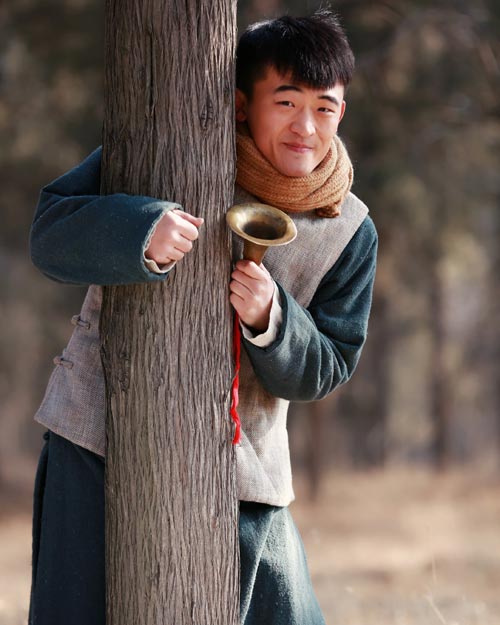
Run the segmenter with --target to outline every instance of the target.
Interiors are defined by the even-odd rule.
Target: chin
[[[312,167],[289,167],[285,169],[280,171],[285,175],[291,177],[303,177],[309,175],[315,169]]]
[[[314,163],[295,160],[291,162],[282,162],[274,166],[283,174],[290,177],[301,177],[309,175],[315,168],[317,164]]]

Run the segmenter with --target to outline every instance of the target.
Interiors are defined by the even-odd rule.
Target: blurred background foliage
[[[347,94],[347,112],[340,129],[355,164],[354,192],[368,204],[380,235],[379,264],[369,338],[362,361],[352,381],[329,399],[310,407],[296,406],[290,419],[296,468],[307,468],[316,488],[323,468],[332,465],[363,467],[419,462],[440,468],[453,463],[475,463],[497,471],[500,440],[500,256],[499,239],[500,63],[499,59],[500,3],[492,1],[340,0],[332,4],[341,16],[357,58],[356,77]],[[70,316],[78,311],[85,291],[49,282],[30,265],[27,243],[29,228],[40,187],[81,160],[100,143],[103,93],[103,2],[96,0],[9,0],[0,5],[0,294],[0,483],[15,488],[26,466],[31,472],[41,445],[42,430],[31,421],[50,374],[53,356],[60,352],[71,332]],[[285,13],[304,14],[320,6],[318,2],[267,0],[239,0],[239,28],[252,21]]]

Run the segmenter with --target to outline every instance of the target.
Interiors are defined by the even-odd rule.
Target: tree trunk
[[[106,10],[106,77],[102,191],[147,195],[179,202],[187,212],[206,218],[197,243],[164,283],[105,288],[101,321],[102,349],[107,389],[106,525],[107,625],[235,625],[239,620],[238,505],[235,478],[229,400],[232,371],[228,287],[230,272],[230,237],[224,223],[225,210],[232,204],[235,162],[233,128],[234,59],[236,4],[234,0],[187,0],[183,2],[137,2],[108,0]]]
[[[434,429],[432,449],[435,467],[439,470],[445,469],[449,461],[449,444],[448,437],[451,420],[451,400],[446,359],[446,329],[444,293],[443,285],[439,267],[442,257],[440,235],[438,231],[435,243],[436,248],[432,260],[432,265],[429,274],[430,296],[430,308],[432,339],[432,364],[430,369],[431,377],[431,406]]]
[[[388,421],[390,409],[391,375],[391,349],[395,340],[394,333],[394,326],[391,316],[389,289],[387,277],[379,271],[379,284],[374,293],[372,308],[372,318],[377,320],[377,330],[372,337],[371,353],[375,356],[372,360],[374,385],[375,393],[373,398],[374,402],[371,409],[371,422],[368,428],[366,448],[366,466],[372,466],[382,467],[387,463],[389,442]]]

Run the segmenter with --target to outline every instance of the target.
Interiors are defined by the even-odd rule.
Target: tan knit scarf
[[[301,177],[290,177],[278,172],[257,148],[253,140],[244,129],[238,129],[236,136],[237,140],[237,175],[236,182],[244,189],[264,202],[290,213],[302,212],[315,210],[319,217],[336,217],[340,215],[341,206],[351,187],[353,179],[353,167],[346,149],[341,140],[336,135],[326,156],[311,174]]]

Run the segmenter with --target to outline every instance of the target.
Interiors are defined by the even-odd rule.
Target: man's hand
[[[192,249],[193,243],[198,237],[198,231],[204,220],[177,209],[175,209],[166,213],[157,224],[149,245],[145,252],[145,257],[154,261],[159,265],[167,264],[173,261],[178,261],[182,259],[186,253]]]
[[[262,333],[267,330],[274,291],[274,283],[267,269],[263,266],[247,260],[239,260],[232,274],[230,285],[230,301],[244,324]]]

